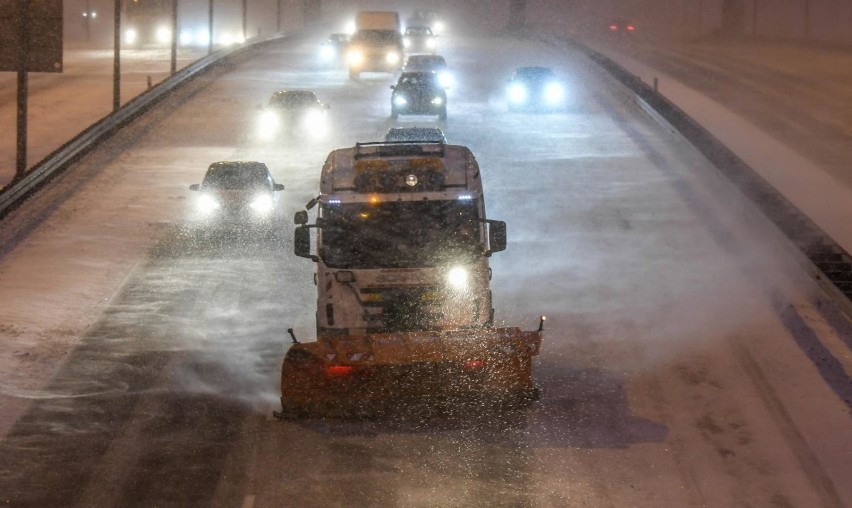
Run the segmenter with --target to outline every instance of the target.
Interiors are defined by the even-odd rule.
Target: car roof
[[[222,161],[212,163],[208,168],[204,178],[204,185],[209,186],[231,188],[238,188],[246,184],[250,185],[261,183],[266,184],[271,182],[271,177],[268,167],[265,163],[256,161]]]
[[[408,57],[406,61],[406,65],[411,64],[421,65],[426,63],[446,65],[446,61],[444,57],[440,55],[436,55],[416,54]]]
[[[313,91],[303,90],[281,90],[273,93],[270,99],[270,105],[288,107],[298,107],[308,105],[319,102],[319,101],[316,95]]]

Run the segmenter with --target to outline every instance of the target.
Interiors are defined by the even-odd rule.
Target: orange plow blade
[[[539,353],[543,331],[524,331],[514,327],[444,331],[426,331],[322,337],[315,342],[292,344],[282,364],[281,391],[282,412],[275,414],[281,418],[304,416],[359,413],[382,406],[395,405],[415,400],[454,400],[476,398],[492,398],[523,404],[535,399],[539,393],[532,381],[532,357]]]

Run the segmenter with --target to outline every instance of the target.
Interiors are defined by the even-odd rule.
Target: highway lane
[[[0,294],[23,301],[2,311],[5,323],[24,323],[23,313],[37,307],[39,292],[11,292],[33,261],[50,271],[87,270],[76,249],[87,252],[86,263],[117,268],[104,286],[116,292],[100,307],[68,302],[86,310],[64,321],[96,316],[47,385],[40,388],[0,444],[0,498],[13,504],[38,506],[149,505],[559,506],[580,504],[614,506],[848,505],[852,496],[846,484],[852,438],[843,382],[830,382],[806,347],[845,339],[774,231],[692,149],[653,121],[583,58],[531,42],[447,38],[445,56],[460,73],[449,99],[448,139],[471,147],[483,167],[488,215],[508,221],[510,248],[492,258],[497,321],[533,327],[539,313],[547,313],[549,331],[535,370],[544,397],[532,410],[507,413],[478,410],[447,414],[402,413],[386,421],[273,421],[279,363],[287,346],[286,328],[293,325],[299,338],[312,339],[314,291],[311,262],[293,257],[289,236],[281,244],[246,240],[198,246],[181,226],[191,196],[186,186],[199,180],[207,163],[222,159],[263,159],[286,188],[283,201],[287,218],[317,193],[319,169],[329,149],[378,138],[389,125],[389,77],[376,75],[352,84],[342,71],[318,69],[312,63],[315,40],[307,40],[215,73],[81,163],[88,176],[48,217],[32,211],[38,224],[0,264]],[[328,104],[337,127],[329,139],[315,142],[293,138],[272,146],[252,136],[258,106],[275,88],[310,87]],[[528,63],[551,63],[568,79],[579,100],[563,114],[507,114],[499,92],[511,68]],[[47,301],[42,312],[63,314],[64,301]],[[810,344],[805,328],[819,335]],[[400,123],[429,123],[408,117]]]

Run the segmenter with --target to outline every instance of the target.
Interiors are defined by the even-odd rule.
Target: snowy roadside
[[[609,46],[589,44],[596,50],[604,54],[647,83],[656,86],[658,91],[692,117],[747,163],[760,175],[816,223],[847,251],[852,253],[852,226],[849,219],[849,205],[852,201],[852,190],[826,168],[779,140],[776,134],[759,127],[752,119],[733,111],[720,102],[709,97],[704,91],[688,86],[678,79]],[[852,145],[843,152],[834,155],[839,158],[847,155],[846,160],[852,159]],[[788,104],[776,103],[773,108],[784,109]],[[772,83],[766,82],[765,86],[771,89]]]

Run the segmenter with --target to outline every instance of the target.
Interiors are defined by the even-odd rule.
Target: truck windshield
[[[454,200],[450,201],[401,201],[376,204],[364,203],[350,203],[324,207],[320,255],[328,266],[336,268],[404,268],[427,267],[471,258],[483,254],[483,235],[475,200]]]

